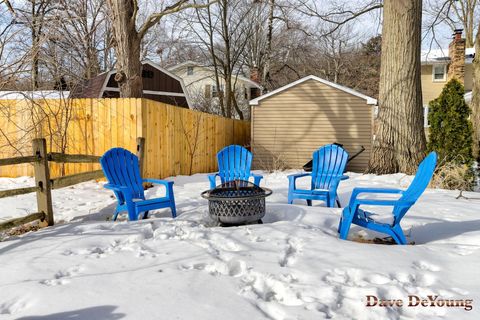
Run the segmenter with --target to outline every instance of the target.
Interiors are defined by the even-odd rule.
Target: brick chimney
[[[465,56],[466,40],[462,37],[462,33],[463,29],[455,29],[453,35],[453,39],[449,46],[449,56],[451,61],[449,66],[448,73],[448,80],[455,78],[463,84],[464,83],[465,67]]]
[[[250,79],[255,82],[258,83],[260,82],[259,70],[257,66],[256,68],[255,66],[250,68]]]
[[[254,66],[253,65],[250,69],[250,80],[251,80],[258,84],[260,83],[260,75],[258,67]],[[251,89],[250,87],[250,99],[253,99],[261,95],[260,89],[252,87]]]

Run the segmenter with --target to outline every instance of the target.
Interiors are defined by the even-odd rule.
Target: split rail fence
[[[73,174],[55,178],[50,178],[50,167],[52,163],[93,163],[98,164],[100,156],[77,154],[66,154],[51,152],[47,154],[47,146],[46,139],[35,139],[32,141],[33,155],[18,157],[0,159],[0,167],[9,165],[26,164],[33,165],[33,169],[35,180],[35,186],[0,191],[0,198],[15,196],[29,193],[36,192],[37,206],[37,212],[29,214],[26,216],[9,220],[4,222],[0,222],[0,231],[15,227],[38,220],[46,220],[49,226],[54,225],[54,215],[52,201],[52,190],[66,187],[90,180],[104,178],[102,170],[96,170]],[[144,158],[145,139],[140,136],[137,140],[137,155],[139,158],[140,169],[143,170]]]

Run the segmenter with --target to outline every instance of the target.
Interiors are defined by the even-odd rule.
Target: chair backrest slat
[[[418,168],[415,176],[412,182],[406,191],[404,191],[400,201],[414,202],[420,197],[427,187],[434,173],[437,161],[438,156],[435,152],[431,152],[420,164]]]
[[[252,160],[252,154],[246,149],[238,145],[231,145],[222,149],[217,155],[218,165],[220,178],[222,183],[238,179],[243,180],[248,180],[250,175],[250,171]]]
[[[138,157],[129,151],[122,148],[113,148],[109,150],[101,157],[100,162],[108,182],[116,186],[121,186],[129,188],[132,192],[135,198],[144,198],[144,193],[139,166]]]
[[[341,147],[337,145],[331,144],[330,145],[326,145],[313,152],[312,184],[312,189],[328,189],[334,178],[342,175],[345,170],[348,157],[348,153]]]

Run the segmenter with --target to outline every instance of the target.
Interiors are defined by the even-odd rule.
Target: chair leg
[[[346,240],[347,239],[350,227],[353,220],[353,213],[350,212],[350,208],[348,207],[343,210],[342,214],[342,218],[340,221],[339,229],[340,231],[340,238],[344,240]]]
[[[148,219],[148,217],[149,211],[145,211],[143,217],[143,219]]]
[[[170,206],[172,214],[172,218],[176,218],[177,214],[176,216],[176,207],[174,202],[172,201]]]
[[[404,235],[404,233],[402,229],[399,224],[397,224],[391,229],[392,231],[392,236],[397,243],[402,245],[406,245],[407,243],[407,241]]]
[[[115,221],[116,221],[119,213],[119,211],[115,210],[114,215],[113,213],[112,220]]]
[[[338,197],[337,196],[336,201],[338,208],[341,208],[341,204]]]
[[[294,197],[293,196],[289,190],[288,197],[288,204],[293,204]]]
[[[312,200],[306,200],[308,206],[312,206]]]

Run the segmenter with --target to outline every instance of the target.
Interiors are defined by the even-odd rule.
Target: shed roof
[[[373,105],[377,105],[377,100],[352,89],[326,80],[313,75],[308,76],[300,79],[270,92],[250,101],[250,105],[258,105],[260,101],[264,99],[277,94],[302,83],[309,80],[314,80],[322,83],[360,98],[365,99],[367,104]]]

